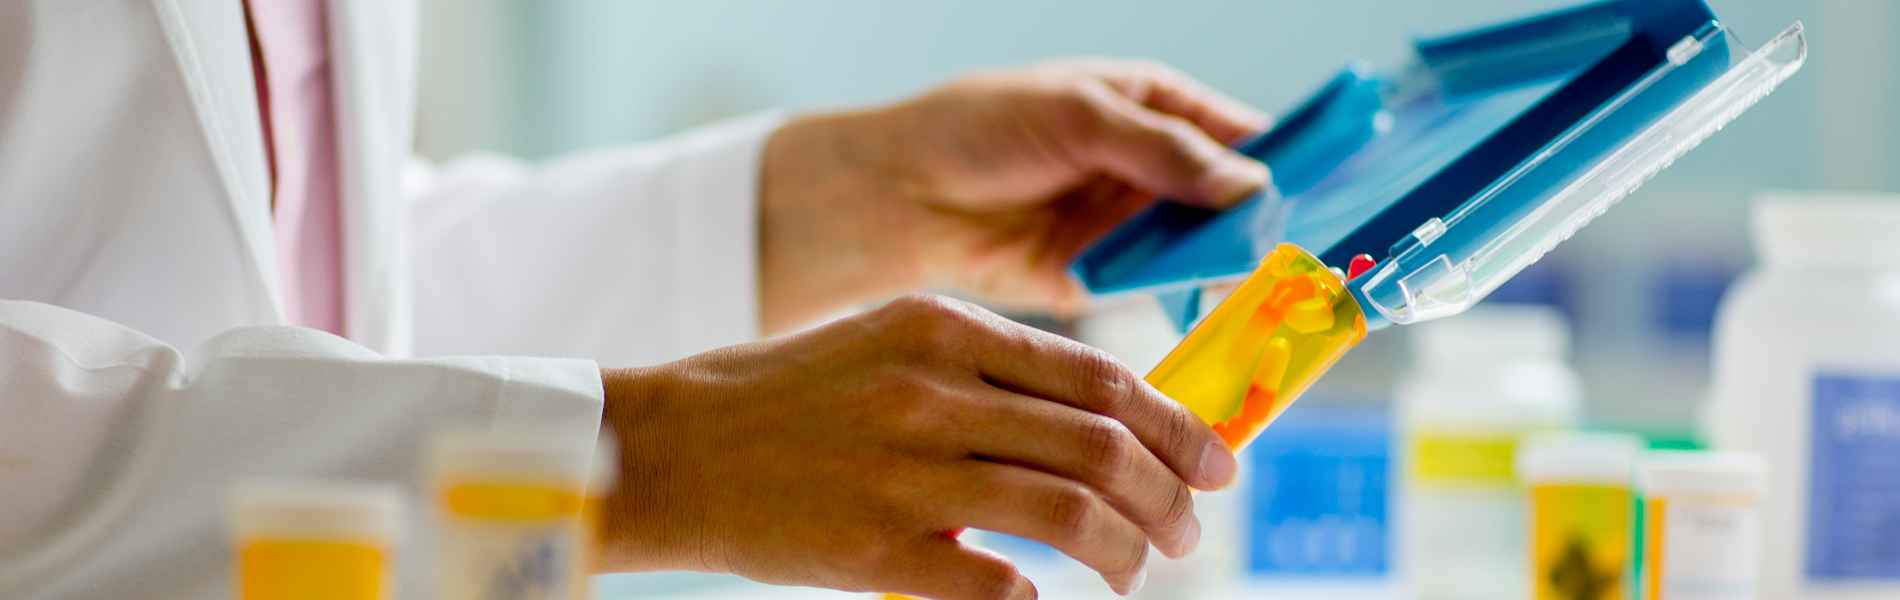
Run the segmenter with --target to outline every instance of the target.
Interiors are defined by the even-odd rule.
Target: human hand
[[[901,297],[882,308],[793,336],[728,348],[652,368],[605,371],[606,419],[622,442],[622,485],[607,499],[604,557],[609,570],[692,570],[734,573],[764,582],[910,594],[941,599],[1031,598],[1035,589],[1000,555],[960,543],[955,533],[969,526],[1043,541],[1088,565],[1122,594],[1140,586],[1149,543],[1175,558],[1191,552],[1201,536],[1188,486],[1209,490],[1229,484],[1237,468],[1228,448],[1210,428],[1103,352],[1014,323],[965,302],[922,295]]]
[[[1069,312],[1080,307],[1086,296],[1066,274],[1066,263],[1083,247],[1160,196],[1209,207],[1226,207],[1267,183],[1266,167],[1226,146],[1267,126],[1266,116],[1207,89],[1178,72],[1152,62],[1089,60],[1060,62],[965,77],[907,102],[874,110],[804,116],[785,127],[767,144],[761,189],[761,318],[767,332],[778,331],[850,303],[918,288],[953,287],[996,305]]]

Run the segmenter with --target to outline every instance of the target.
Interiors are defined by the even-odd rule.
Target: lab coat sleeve
[[[252,326],[225,331],[186,353],[111,321],[59,307],[27,301],[0,301],[0,593],[0,598],[230,598],[230,543],[224,523],[227,491],[233,481],[253,476],[305,476],[390,481],[409,489],[412,522],[420,519],[419,452],[430,430],[448,424],[497,428],[555,428],[571,431],[573,443],[591,450],[599,425],[603,394],[596,364],[586,360],[477,357],[395,360],[320,331],[282,326]],[[425,561],[406,565],[405,582],[416,585]],[[413,537],[406,554],[420,556]]]
[[[418,355],[497,354],[591,358],[607,366],[644,366],[755,339],[758,334],[757,210],[760,163],[764,144],[785,118],[777,112],[711,126],[654,143],[589,151],[533,164],[492,156],[465,157],[417,180],[411,214],[415,245],[416,346]]]

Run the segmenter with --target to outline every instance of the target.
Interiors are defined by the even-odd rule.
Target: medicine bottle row
[[[239,600],[384,600],[396,598],[398,562],[430,561],[432,597],[447,600],[580,600],[588,597],[587,578],[595,569],[600,503],[615,484],[617,458],[606,443],[590,453],[561,432],[501,432],[455,429],[438,432],[426,448],[425,517],[419,525],[409,518],[403,487],[395,483],[321,479],[255,479],[235,484],[230,495],[230,521],[235,563],[234,593]],[[423,556],[401,555],[404,548],[421,548]]]

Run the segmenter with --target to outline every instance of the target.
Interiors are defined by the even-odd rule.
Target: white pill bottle
[[[1413,342],[1413,363],[1395,388],[1395,453],[1399,460],[1395,565],[1416,600],[1522,600],[1529,585],[1525,497],[1512,466],[1518,442],[1527,434],[1575,427],[1581,414],[1582,388],[1578,376],[1568,363],[1569,329],[1561,314],[1548,306],[1482,304],[1458,317],[1418,324],[1407,331]]]
[[[1756,452],[1767,458],[1769,483],[1762,501],[1761,598],[1777,600],[1840,600],[1900,597],[1900,196],[1856,193],[1762,193],[1754,208],[1753,233],[1760,263],[1727,294],[1718,313],[1714,344],[1713,385],[1705,416],[1711,440],[1718,450]]]

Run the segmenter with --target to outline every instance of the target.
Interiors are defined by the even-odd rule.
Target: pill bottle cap
[[[1900,195],[1865,192],[1817,192],[1765,191],[1757,196],[1753,209],[1753,237],[1763,261],[1769,264],[1807,265],[1900,265],[1900,201]]]
[[[1414,354],[1421,363],[1439,364],[1457,362],[1491,362],[1527,358],[1562,358],[1568,354],[1569,332],[1564,317],[1553,308],[1545,305],[1486,303],[1476,306],[1456,318],[1424,322],[1411,327]]]
[[[461,427],[449,427],[437,431],[431,439],[430,464],[435,476],[571,481],[577,485],[586,480],[595,450],[593,436],[577,435],[573,431],[559,428],[540,429],[528,428],[501,430]]]
[[[403,492],[393,484],[343,480],[313,479],[254,479],[239,482],[231,488],[231,526],[240,536],[280,536],[298,538],[394,539],[400,536],[403,526]]]
[[[1548,432],[1528,435],[1518,444],[1515,471],[1525,483],[1568,483],[1609,485],[1631,487],[1637,458],[1643,447],[1642,441],[1635,435],[1597,432]]]
[[[1652,451],[1641,457],[1638,468],[1638,487],[1644,495],[1695,494],[1760,494],[1766,490],[1766,462],[1761,456],[1749,453],[1690,451]]]

